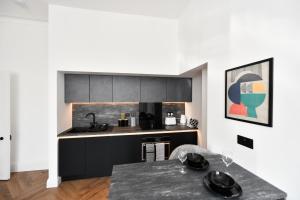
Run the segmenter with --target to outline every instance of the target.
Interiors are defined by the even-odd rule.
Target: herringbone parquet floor
[[[87,179],[72,181],[66,181],[61,184],[58,188],[46,189],[46,183],[48,175],[48,171],[34,171],[32,172],[22,172],[12,173],[11,180],[7,181],[0,181],[0,200],[97,200],[104,200],[108,199],[110,181],[110,177],[98,178]]]

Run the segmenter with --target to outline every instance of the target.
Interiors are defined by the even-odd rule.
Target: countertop
[[[182,199],[197,200],[201,199],[210,200],[221,200],[223,198],[207,190],[203,184],[203,177],[211,170],[215,170],[226,171],[225,166],[221,159],[220,155],[204,155],[211,165],[207,171],[196,171],[186,168],[187,173],[182,175],[179,171],[182,166],[179,160],[172,160],[144,163],[138,163],[122,165],[114,165],[112,174],[109,198],[111,200],[125,200],[123,199],[138,200],[142,199],[147,200],[157,199],[164,200],[177,200]],[[243,192],[242,196],[237,199],[241,200],[277,200],[286,198],[287,194],[264,180],[248,171],[235,163],[231,164],[227,170],[242,188]]]
[[[100,137],[113,136],[132,135],[136,135],[157,134],[167,133],[186,132],[197,132],[198,130],[199,129],[190,128],[186,126],[176,125],[174,126],[167,126],[163,129],[147,130],[143,130],[139,127],[109,127],[108,130],[100,132],[90,132],[68,133],[71,129],[65,131],[59,134],[58,137],[60,139],[79,138],[92,137]]]

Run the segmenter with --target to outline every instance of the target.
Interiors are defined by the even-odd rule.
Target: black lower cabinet
[[[197,144],[197,132],[182,132],[184,133],[161,134],[142,135],[122,136],[100,137],[69,139],[59,139],[59,175],[63,180],[69,180],[83,178],[98,177],[111,176],[113,165],[134,163],[138,162],[142,162],[142,153],[141,151],[143,139],[152,137],[155,138],[168,137],[170,141],[170,148],[171,152],[177,147],[184,144]]]
[[[78,138],[80,139],[71,139],[59,140],[59,174],[62,178],[62,180],[75,179],[85,176],[86,172],[86,141],[82,139]]]
[[[86,177],[97,177],[110,176],[112,171],[113,159],[111,155],[111,142],[113,141],[112,137],[97,137],[95,138],[87,138],[85,139],[86,143]]]
[[[141,141],[139,137],[135,136],[119,136],[117,137],[110,137],[113,139],[111,145],[112,143],[111,153],[110,151],[112,158],[113,156],[113,165],[123,164],[127,164],[132,163],[141,162]]]
[[[170,146],[171,152],[177,147],[184,144],[197,144],[197,133],[193,132],[190,132],[186,133],[180,133],[172,134]]]

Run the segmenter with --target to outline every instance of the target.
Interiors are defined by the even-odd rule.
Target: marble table
[[[109,200],[152,200],[156,199],[167,200],[175,200],[179,199],[190,200],[213,200],[224,199],[208,191],[203,184],[203,177],[211,170],[216,170],[225,171],[225,167],[220,155],[207,155],[206,158],[210,164],[210,168],[205,172],[196,171],[186,168],[186,174],[181,174],[179,171],[183,165],[177,160],[172,160],[147,163],[139,163],[120,165],[114,166],[111,181]],[[269,183],[248,171],[235,163],[233,163],[227,170],[243,189],[243,195],[237,199],[242,200],[279,200],[287,198],[287,194]]]

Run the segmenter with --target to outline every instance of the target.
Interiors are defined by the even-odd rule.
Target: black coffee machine
[[[141,129],[145,130],[154,129],[163,129],[162,116],[162,103],[146,103],[142,102],[140,103],[139,104],[139,124],[141,128]]]

